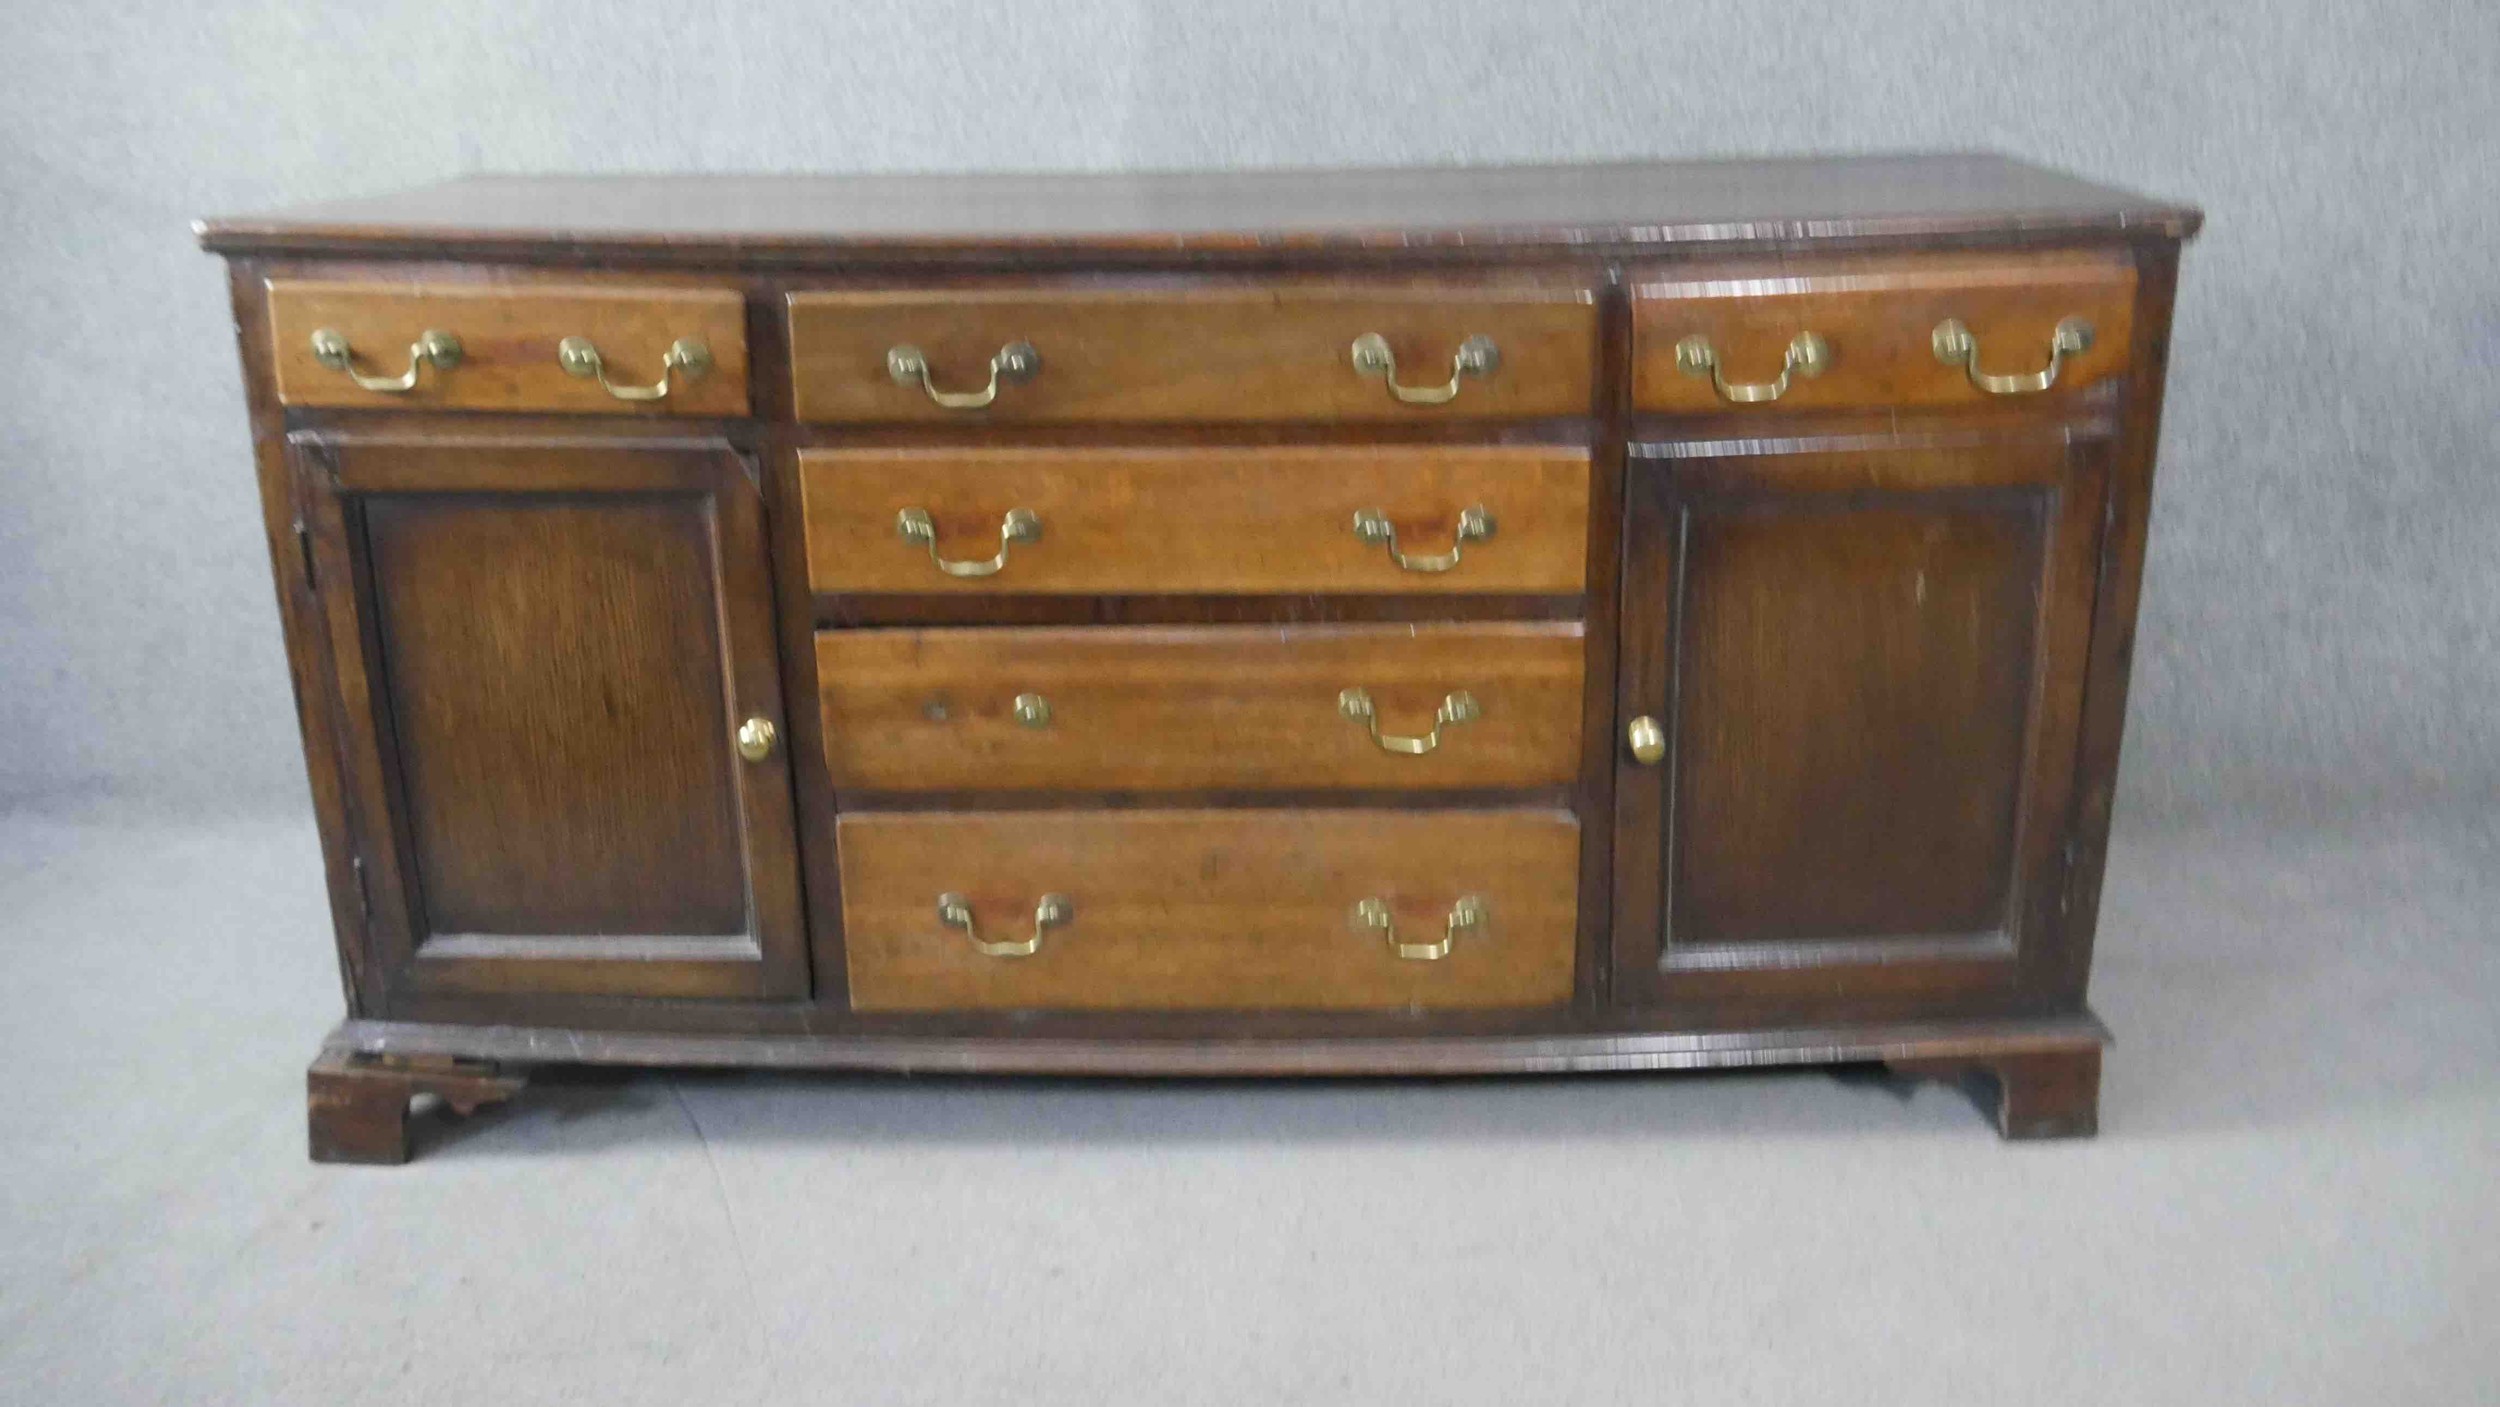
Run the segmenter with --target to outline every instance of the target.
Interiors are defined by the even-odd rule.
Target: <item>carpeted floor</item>
[[[2123,829],[2111,863],[2094,1003],[2116,1031],[2097,1142],[2002,1147],[1958,1092],[1816,1073],[1523,1082],[1176,1086],[705,1075],[568,1077],[456,1128],[431,1125],[418,1162],[398,1171],[315,1168],[304,1160],[301,1070],[339,1006],[309,824],[175,828],[92,816],[0,819],[0,1229],[0,1401],[35,1404],[658,1403],[1363,1403],[2473,1404],[2500,1392],[2500,816],[2486,806],[2450,819]]]

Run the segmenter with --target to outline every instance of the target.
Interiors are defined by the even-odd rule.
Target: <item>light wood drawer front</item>
[[[852,1007],[873,1012],[999,1009],[1376,1009],[1535,1006],[1567,1002],[1573,988],[1579,827],[1565,811],[1447,812],[1149,811],[843,815],[836,827]],[[1034,950],[1025,956],[984,955],[974,940]],[[1357,913],[1363,900],[1382,901],[1388,929]],[[1036,922],[1045,895],[1060,898],[1057,922]],[[1481,917],[1453,924],[1453,909],[1472,896]],[[961,899],[954,923],[941,917],[941,894]],[[1422,957],[1447,939],[1446,956]]]
[[[818,593],[1102,594],[1107,593],[1501,593],[1579,595],[1585,590],[1590,458],[1579,448],[1386,447],[1361,449],[1240,447],[1169,450],[825,450],[800,455],[809,578]],[[932,558],[932,542],[900,531],[906,511],[926,517],[938,556],[961,567],[1005,558],[987,575],[953,575]],[[1034,534],[1005,542],[1004,520],[1015,511],[1030,515]],[[1388,534],[1358,529],[1357,514],[1377,515]]]
[[[1303,788],[1447,789],[1565,785],[1578,775],[1585,641],[1578,622],[1412,626],[862,630],[820,632],[817,653],[828,763],[836,787],[889,791],[1248,789]],[[1368,703],[1368,717],[1344,694],[1350,688]]]
[[[1406,421],[1587,415],[1593,410],[1595,299],[1585,287],[1458,286],[1352,290],[1298,287],[1174,291],[984,290],[797,293],[789,301],[797,415],[807,421],[992,423],[1328,420]],[[1412,389],[1447,388],[1463,344],[1488,338],[1498,358],[1485,374],[1461,376],[1456,396],[1441,404],[1413,404],[1393,396],[1388,380],[1356,369],[1353,344],[1368,334],[1384,339],[1393,357],[1396,382]],[[993,400],[978,408],[946,408],[929,394],[977,395],[989,388],[992,360],[1019,343],[1037,353],[1037,366],[1025,380],[1003,375]],[[890,356],[898,348],[917,348],[928,377],[898,379]]]
[[[1778,410],[2014,404],[2069,395],[2128,370],[2135,274],[2122,255],[2076,255],[2017,259],[1921,258],[1780,264],[1755,263],[1663,271],[1634,286],[1634,400],[1641,410],[1682,413],[1746,412],[1768,415]],[[1994,393],[1978,385],[1969,366],[1940,360],[1936,330],[1950,319],[1966,329],[1979,377],[1998,379]],[[2044,391],[2028,390],[2050,366],[2062,322],[2091,329],[2087,348],[2057,353],[2055,382]],[[1799,340],[1804,333],[1819,338],[1825,355],[1819,373],[1807,375],[1812,359]],[[1707,341],[1708,358],[1678,354],[1689,338]]]
[[[402,283],[275,280],[269,286],[276,379],[282,401],[302,406],[718,416],[744,416],[749,409],[744,299],[737,291],[663,288],[620,290],[557,287],[429,286]],[[401,391],[366,389],[348,373],[394,381],[412,369],[412,348],[432,332],[448,333],[457,342],[457,358],[415,365],[414,384]],[[627,391],[656,389],[666,372],[667,394],[656,398],[622,399],[603,387],[597,376],[568,372],[558,352],[568,337],[586,340],[608,381]],[[335,333],[352,354],[348,370],[324,364],[315,347],[315,333]],[[663,365],[680,341],[699,347],[710,365],[699,370]]]

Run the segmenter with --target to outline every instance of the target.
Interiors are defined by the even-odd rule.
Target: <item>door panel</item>
[[[2015,992],[2048,977],[2063,864],[2059,838],[2068,800],[2103,487],[2098,449],[2043,439],[1796,448],[1761,454],[1668,448],[1635,463],[1629,492],[1622,716],[1657,719],[1666,747],[1655,766],[1627,757],[1618,789],[1618,983],[1629,996],[1828,1005],[1882,993]]]
[[[396,984],[427,990],[685,996],[802,995],[806,988],[789,783],[781,749],[749,762],[735,748],[742,721],[781,718],[759,495],[741,460],[722,447],[331,440],[301,445],[350,738],[350,768],[370,778],[363,834],[374,943]]]
[[[1677,814],[1692,819],[1676,858],[1674,930],[1683,944],[1837,938],[1880,932],[1963,933],[1998,928],[2005,907],[2041,528],[2038,514],[2021,501],[1991,505],[1925,505],[1836,510],[1820,505],[1771,504],[1704,512],[1686,540],[1674,783]]]

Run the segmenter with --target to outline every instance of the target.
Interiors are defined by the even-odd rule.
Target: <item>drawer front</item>
[[[2077,255],[2012,260],[1930,259],[1698,267],[1636,284],[1634,295],[1634,400],[1641,410],[1678,413],[1795,409],[1962,406],[2068,395],[2122,374],[2129,366],[2135,272],[2121,255]]]
[[[1563,811],[1461,812],[1142,811],[844,815],[836,826],[852,1007],[873,1012],[999,1009],[1383,1009],[1536,1006],[1568,1002],[1573,988],[1579,838],[1577,821]]]
[[[1578,622],[1420,626],[877,630],[826,631],[816,638],[828,764],[836,787],[897,791],[1377,788],[1489,788],[1568,784],[1578,774],[1585,638]]]
[[[749,408],[743,295],[730,290],[459,286],[431,287],[398,283],[273,280],[269,287],[276,378],[282,402],[305,406],[721,416],[744,416]]]
[[[1177,291],[889,291],[792,294],[789,303],[796,414],[809,421],[978,423],[1460,419],[1587,415],[1593,405],[1595,316],[1593,294],[1584,287],[1450,286],[1363,290],[1288,287]],[[1388,355],[1357,366],[1356,343],[1376,338]]]
[[[818,593],[1504,593],[1578,595],[1585,589],[1590,460],[1574,447],[1244,448],[1167,450],[827,450],[800,454],[809,579]]]

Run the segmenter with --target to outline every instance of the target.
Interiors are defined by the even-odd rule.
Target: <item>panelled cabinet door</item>
[[[350,437],[298,439],[297,466],[317,592],[326,615],[367,916],[368,964],[384,992],[559,993],[676,997],[804,996],[808,983],[760,492],[744,460],[718,442],[604,444]]]
[[[1662,446],[1637,448],[1629,477],[1618,749],[1617,988],[1627,999],[1833,1012],[1892,999],[1990,1004],[2080,997],[2060,932],[2063,855],[2106,476],[2100,445],[2046,438]]]

